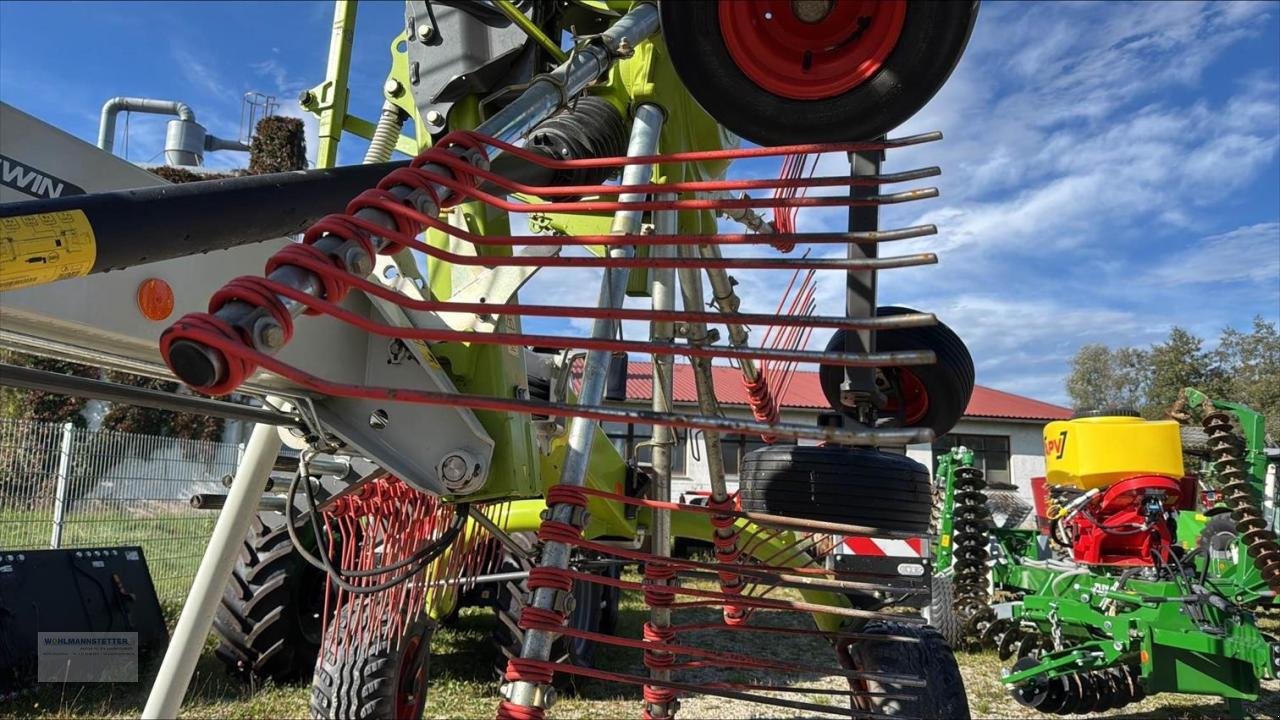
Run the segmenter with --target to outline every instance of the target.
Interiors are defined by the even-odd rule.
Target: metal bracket
[[[470,409],[446,408],[381,400],[330,397],[314,401],[316,415],[325,428],[411,485],[436,495],[451,495],[461,491],[470,493],[482,488],[491,464],[494,442]],[[439,392],[458,393],[456,388],[425,342],[405,342],[397,348],[400,358],[411,358],[414,362],[389,362],[389,340],[369,335],[364,361],[364,385],[386,387],[415,387]],[[390,324],[408,327],[440,327],[439,317],[432,313],[408,313],[399,306],[368,296],[373,308]],[[466,455],[473,470],[464,483],[450,487],[439,474],[447,458],[457,455]],[[386,280],[386,268],[395,266],[391,259],[380,255],[373,277],[413,297],[422,298],[415,284],[400,275]]]
[[[446,130],[448,114],[454,103],[471,94],[483,95],[495,87],[531,79],[538,48],[519,27],[499,14],[500,24],[482,21],[474,12],[492,12],[490,8],[482,6],[473,12],[448,5],[430,3],[425,0],[407,0],[405,4],[406,52],[409,68],[410,91],[424,127],[433,135]]]

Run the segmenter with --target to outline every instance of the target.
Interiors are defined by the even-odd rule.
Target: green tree
[[[1145,416],[1151,419],[1162,419],[1186,387],[1195,387],[1216,397],[1224,391],[1222,373],[1214,353],[1205,350],[1203,340],[1182,328],[1175,325],[1164,342],[1153,345],[1148,353],[1150,384],[1140,408]]]
[[[5,418],[24,419],[55,423],[71,422],[77,427],[85,427],[87,423],[82,413],[87,403],[85,399],[37,390],[29,390],[6,387],[0,389],[0,410]],[[96,368],[75,363],[10,351],[0,351],[0,362],[47,371],[92,378],[98,377],[100,371]]]
[[[1268,323],[1260,315],[1253,319],[1251,331],[1245,333],[1229,327],[1223,331],[1213,355],[1215,361],[1222,369],[1220,397],[1244,404],[1266,415],[1268,429],[1273,437],[1280,438],[1280,331],[1275,323]]]
[[[1066,387],[1074,409],[1083,410],[1116,407],[1141,407],[1147,395],[1150,378],[1146,351],[1135,348],[1120,348],[1113,350],[1101,343],[1082,346],[1073,359]]]
[[[102,428],[124,432],[214,441],[221,440],[223,422],[220,418],[161,410],[133,405],[115,403],[103,418]],[[167,392],[177,392],[180,388],[175,382],[143,377],[115,371],[107,371],[107,379],[111,382]]]

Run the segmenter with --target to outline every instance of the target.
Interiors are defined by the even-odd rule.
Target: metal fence
[[[197,492],[223,492],[222,478],[233,474],[242,448],[238,445],[99,430],[78,429],[72,426],[0,418],[0,551],[63,547],[68,548],[113,545],[140,545],[143,549],[161,602],[179,601],[186,595],[216,518],[216,512],[191,508],[189,498]]]

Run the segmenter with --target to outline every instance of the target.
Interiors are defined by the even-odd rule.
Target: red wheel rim
[[[889,398],[884,409],[888,412],[897,413],[901,409],[904,425],[913,426],[924,418],[929,408],[929,399],[928,394],[923,384],[918,377],[908,370],[900,368],[896,370],[897,378],[897,396]]]
[[[779,96],[801,100],[816,100],[838,96],[865,82],[877,72],[897,44],[906,16],[906,0],[720,0],[718,7],[720,29],[729,54],[737,66],[757,85]]]
[[[407,646],[403,655],[399,673],[396,697],[396,718],[419,718],[425,703],[424,681],[425,664],[419,656],[425,652],[421,636],[414,635],[407,642]]]

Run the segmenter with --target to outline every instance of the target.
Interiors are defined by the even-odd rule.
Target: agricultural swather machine
[[[1276,457],[1267,455],[1264,417],[1244,406],[1213,400],[1188,387],[1170,413],[1172,420],[1146,421],[1130,411],[1097,411],[1047,425],[1044,434],[1047,475],[1040,500],[1043,530],[1014,528],[994,517],[1003,503],[991,503],[971,452],[961,447],[939,458],[937,476],[940,504],[935,593],[931,620],[955,646],[993,647],[1002,660],[1013,661],[1003,678],[1017,702],[1045,713],[1089,713],[1117,708],[1162,691],[1223,697],[1233,716],[1242,716],[1241,701],[1258,699],[1262,680],[1280,676],[1280,640],[1258,630],[1257,614],[1280,611],[1280,546],[1276,545]]]
[[[554,703],[557,674],[642,686],[646,718],[674,717],[682,695],[709,694],[840,716],[967,717],[962,678],[942,639],[917,620],[882,612],[874,595],[884,580],[828,570],[822,559],[831,535],[917,536],[929,530],[929,471],[888,447],[927,441],[956,422],[972,390],[973,364],[962,342],[931,314],[876,305],[876,272],[935,263],[932,253],[881,256],[879,244],[935,234],[934,226],[880,230],[877,207],[936,196],[935,189],[882,190],[937,175],[937,168],[881,173],[882,153],[941,139],[937,133],[885,139],[934,95],[959,60],[976,16],[976,3],[775,1],[739,2],[436,2],[407,2],[376,124],[347,113],[355,2],[337,2],[327,79],[301,99],[320,119],[319,170],[11,203],[0,208],[6,242],[22,251],[22,263],[6,260],[4,341],[11,346],[181,381],[207,396],[246,392],[264,399],[256,409],[212,399],[131,393],[131,401],[252,419],[256,424],[144,713],[149,717],[174,716],[215,613],[224,654],[249,673],[297,670],[308,633],[270,624],[274,608],[305,602],[325,619],[316,639],[312,711],[320,717],[418,717],[426,699],[431,631],[472,587],[499,582],[516,591],[503,617],[511,642],[498,717],[539,718]],[[837,421],[817,427],[780,421],[776,397],[796,363],[819,363]],[[670,502],[671,449],[676,429],[702,431],[712,495],[702,507]],[[49,159],[38,121],[6,108],[6,155],[64,178],[113,159]],[[817,637],[830,642],[835,657],[797,662],[718,649],[705,634]],[[604,404],[608,373],[629,354],[653,356],[653,409]],[[517,302],[518,291],[538,271],[578,283],[583,270],[599,274],[596,306]],[[280,528],[251,524],[283,441],[300,450]],[[796,688],[774,683],[682,681],[683,672],[706,668],[819,675],[848,680],[837,689]],[[754,420],[726,417],[717,406],[711,361],[734,361],[752,396]],[[741,312],[733,273],[763,271],[787,289],[776,313]],[[286,535],[296,556],[323,574],[310,591],[254,598],[282,581],[265,559],[283,555]],[[735,496],[727,488],[719,444],[721,433],[760,435],[773,445],[745,458]],[[640,637],[617,636],[606,609],[618,591],[641,593],[652,614]],[[6,382],[120,399],[120,387],[5,367]],[[620,455],[600,431],[601,421],[654,426],[648,464]],[[584,648],[607,643],[642,654],[647,676],[594,669]],[[848,289],[844,314],[817,315],[813,284],[818,273],[844,272]],[[847,208],[848,232],[799,232],[794,213],[802,207]],[[671,411],[674,358],[692,363],[700,412]],[[175,320],[136,303],[140,282],[158,278],[172,290]],[[370,140],[364,166],[331,168],[344,130]],[[714,561],[671,558],[672,538],[703,540],[714,546]],[[777,179],[728,174],[735,160],[780,164]],[[848,157],[850,173],[813,176],[821,153]],[[523,327],[590,320],[588,337]],[[93,191],[145,184],[129,176],[79,183]],[[816,329],[837,330],[824,353],[803,348]],[[680,622],[696,607],[722,608],[715,623]],[[775,621],[795,611],[813,615],[812,630]],[[625,320],[649,327],[645,339],[621,338]],[[619,565],[637,565],[642,583],[620,576]],[[718,216],[750,231],[719,232]],[[413,162],[388,162],[396,148],[415,156]],[[514,232],[512,218],[526,217],[531,232]],[[625,306],[626,296],[648,298],[647,307]],[[829,693],[837,706],[807,699]]]

